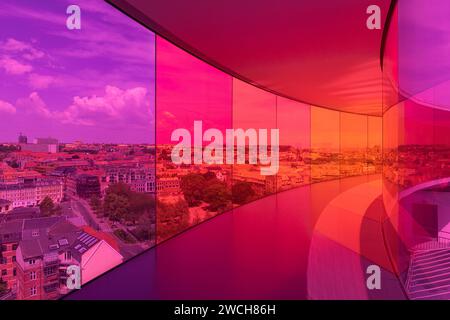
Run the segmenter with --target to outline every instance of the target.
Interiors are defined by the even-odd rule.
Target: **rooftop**
[[[48,220],[38,219],[33,219],[25,222],[26,227],[33,227],[37,229],[44,229],[43,232],[35,233],[35,236],[28,237],[19,242],[19,246],[21,249],[23,258],[26,259],[41,257],[46,258],[57,255],[62,252],[69,251],[75,259],[81,259],[82,254],[89,250],[94,245],[100,241],[99,239],[87,233],[65,220],[61,219]]]

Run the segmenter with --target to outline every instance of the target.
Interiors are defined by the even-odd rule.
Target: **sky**
[[[0,1],[0,142],[16,142],[20,132],[28,136],[29,140],[39,137],[54,137],[63,142],[81,141],[93,143],[154,143],[155,45],[155,35],[102,0],[77,0],[76,4],[81,8],[81,30],[69,30],[66,26],[66,9],[73,1],[64,0],[46,1],[13,0],[15,1]]]

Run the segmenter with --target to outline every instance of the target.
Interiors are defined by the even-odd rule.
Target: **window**
[[[1,274],[3,275],[1,276],[6,276],[7,274],[7,270],[5,269],[3,269]]]
[[[55,267],[49,267],[44,269],[44,273],[46,277],[56,274],[57,270],[57,268]]]
[[[17,275],[17,271],[15,267],[13,270],[13,276],[16,276]]]
[[[59,245],[61,246],[68,245],[69,243],[67,239],[65,238],[58,240]]]
[[[30,271],[30,280],[36,280],[36,272],[32,271],[31,273]]]
[[[64,253],[64,259],[67,260],[71,260],[72,258],[71,252],[69,251],[68,251]]]
[[[32,233],[33,238],[34,237],[38,237],[39,235],[39,230],[33,230]]]
[[[18,246],[18,244],[14,244],[12,247],[13,250],[17,250]]]
[[[16,260],[16,256],[13,256],[12,258],[12,262],[15,262]]]
[[[30,296],[34,296],[37,295],[37,288],[35,287],[31,287],[30,290]]]
[[[37,262],[36,261],[35,259],[31,259],[28,261],[29,265],[33,265]]]

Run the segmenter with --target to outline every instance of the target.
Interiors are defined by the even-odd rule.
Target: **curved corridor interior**
[[[23,0],[0,4],[1,23],[0,38],[0,116],[3,121],[0,137],[0,300],[171,299],[377,300],[450,299],[450,10],[449,0],[433,0],[433,6],[422,0],[345,0],[212,1],[208,0],[79,0],[76,6],[67,0],[40,5]],[[75,11],[64,24],[60,13]],[[74,22],[81,9],[83,25]]]

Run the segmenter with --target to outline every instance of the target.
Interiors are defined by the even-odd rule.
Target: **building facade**
[[[38,204],[47,197],[51,198],[56,203],[62,202],[63,194],[63,185],[61,181],[57,179],[33,179],[35,180],[27,181],[23,180],[15,183],[0,183],[0,199],[8,200],[11,204],[12,208],[32,206],[40,205]]]
[[[80,269],[80,283],[83,284],[123,262],[123,257],[117,250],[117,245],[90,233],[70,223],[63,217],[43,217],[30,219],[20,219],[1,224],[0,231],[1,255],[2,259],[0,267],[2,274],[1,280],[5,281],[18,300],[32,300],[55,299],[71,290],[67,285],[68,275],[67,271],[69,266],[74,266]]]
[[[100,181],[98,177],[94,175],[84,174],[80,174],[78,175],[74,175],[67,179],[67,190],[70,194],[78,196],[85,199],[89,199],[94,196],[101,197],[101,190]]]
[[[124,183],[128,185],[133,191],[143,193],[155,193],[155,168],[135,167],[106,167],[104,176],[103,176],[101,181],[109,184],[120,183]]]

